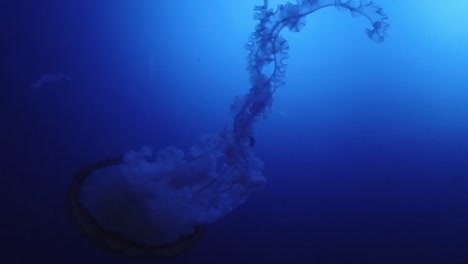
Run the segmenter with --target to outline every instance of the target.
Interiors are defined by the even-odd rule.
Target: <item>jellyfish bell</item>
[[[147,210],[138,200],[122,183],[121,178],[114,176],[119,174],[118,167],[122,165],[123,157],[115,157],[90,164],[82,168],[75,174],[67,194],[67,210],[72,221],[78,229],[90,239],[105,248],[116,252],[134,256],[163,257],[170,257],[178,255],[186,251],[196,242],[203,232],[203,225],[196,225],[180,232],[171,233],[173,239],[168,239],[168,232],[157,228],[156,221],[152,222]],[[166,240],[157,237],[166,237]]]

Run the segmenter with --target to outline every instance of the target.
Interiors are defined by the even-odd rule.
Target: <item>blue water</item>
[[[308,17],[306,27],[299,33],[283,32],[290,45],[286,84],[275,93],[273,106],[268,118],[258,123],[256,133],[256,154],[264,160],[268,185],[232,213],[209,227],[200,241],[185,254],[170,260],[135,259],[109,253],[86,239],[71,224],[65,212],[65,193],[75,171],[89,163],[147,145],[157,149],[172,145],[185,149],[201,134],[219,132],[232,120],[228,107],[237,95],[243,95],[249,88],[244,45],[256,22],[252,18],[252,6],[263,1],[210,1],[206,0],[154,1],[85,0],[77,1],[18,1],[0,2],[1,51],[0,104],[2,157],[0,161],[2,210],[0,227],[3,240],[0,263],[276,263],[357,264],[468,263],[468,59],[468,4],[460,0],[430,1],[377,1],[388,12],[390,27],[386,41],[378,44],[368,39],[364,32],[369,21],[332,8],[320,10]],[[71,77],[47,82],[36,90],[31,87],[42,73]]]

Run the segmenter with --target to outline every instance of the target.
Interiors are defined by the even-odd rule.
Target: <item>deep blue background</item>
[[[412,263],[468,263],[468,78],[465,73],[468,66],[468,5],[461,0],[433,1],[385,1],[380,3],[388,12],[391,26],[388,39],[382,44],[373,43],[363,33],[368,21],[330,8],[311,15],[304,30],[299,33],[283,32],[291,47],[286,83],[275,95],[272,114],[257,125],[257,154],[264,160],[268,186],[233,213],[208,228],[200,242],[185,255],[162,263],[357,263],[361,264]],[[0,4],[1,47],[0,51],[1,185],[1,263],[158,263],[154,260],[139,260],[113,255],[97,247],[79,234],[67,219],[64,206],[65,192],[74,172],[85,164],[147,145],[157,149],[171,145],[187,149],[201,133],[218,133],[230,120],[229,107],[236,95],[241,95],[249,89],[244,44],[255,24],[252,18],[252,6],[263,1],[188,1],[110,0],[52,1],[2,0]],[[68,73],[74,80],[47,84],[35,92],[29,87],[39,74]]]

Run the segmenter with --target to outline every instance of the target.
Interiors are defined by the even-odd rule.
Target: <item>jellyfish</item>
[[[41,88],[49,83],[56,82],[70,81],[72,80],[70,76],[65,74],[41,74],[31,85],[31,89],[34,91],[41,89]]]
[[[170,146],[155,152],[148,146],[129,151],[120,156],[96,162],[84,167],[75,174],[68,190],[66,202],[68,212],[74,224],[88,237],[104,247],[125,254],[137,256],[171,257],[179,254],[193,246],[207,226],[227,215],[246,201],[250,195],[262,189],[266,183],[266,178],[263,174],[263,162],[255,153],[255,124],[266,115],[271,107],[275,91],[284,84],[289,46],[287,40],[279,34],[285,28],[298,33],[306,24],[306,16],[322,8],[334,6],[341,10],[349,10],[354,17],[360,15],[368,19],[371,25],[366,31],[368,37],[375,42],[383,42],[388,26],[386,13],[373,2],[330,0],[298,0],[296,4],[289,3],[279,6],[274,10],[268,6],[268,0],[264,0],[263,5],[254,7],[254,17],[258,22],[253,33],[249,37],[245,47],[248,51],[247,64],[251,87],[245,95],[238,96],[231,106],[232,120],[218,133],[201,137],[186,151]]]

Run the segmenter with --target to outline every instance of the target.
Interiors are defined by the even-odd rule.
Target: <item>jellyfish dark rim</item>
[[[195,226],[194,230],[191,234],[182,236],[175,242],[157,245],[151,245],[135,241],[127,238],[117,233],[107,229],[102,226],[96,221],[92,215],[80,202],[81,189],[87,178],[89,177],[97,170],[122,164],[122,156],[115,157],[103,160],[90,164],[81,168],[74,176],[68,190],[66,200],[66,206],[68,214],[75,226],[86,236],[91,240],[105,248],[119,253],[133,256],[165,258],[172,257],[181,254],[192,246],[198,239],[203,232],[203,226]]]

